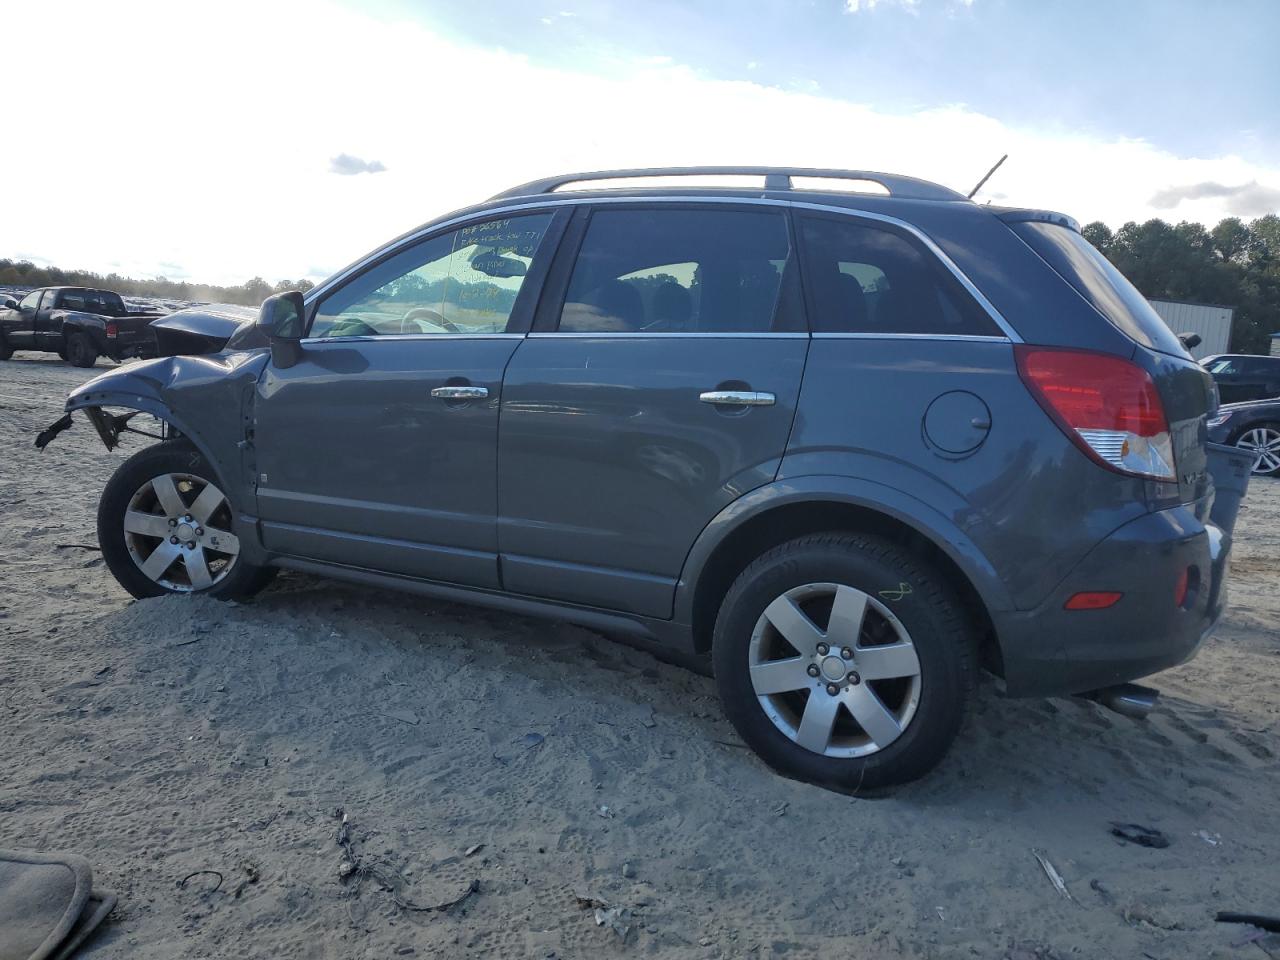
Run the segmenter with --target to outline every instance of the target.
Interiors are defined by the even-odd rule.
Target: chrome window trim
[[[342,343],[432,340],[448,339],[452,340],[463,339],[471,340],[484,339],[523,339],[524,333],[461,333],[447,332],[445,333],[393,334],[383,335],[366,335],[331,337],[308,337],[301,340],[302,344]]]
[[[726,197],[682,195],[674,196],[588,197],[554,200],[543,197],[530,197],[526,201],[466,214],[428,225],[379,249],[308,291],[303,300],[308,306],[346,279],[374,261],[398,251],[438,232],[472,221],[484,222],[497,216],[525,211],[532,212],[553,207],[607,204],[704,203],[768,206],[828,213],[892,225],[907,232],[921,242],[937,258],[976,301],[1011,342],[1022,343],[1022,339],[999,311],[956,264],[932,239],[911,223],[888,215],[836,205],[758,197]],[[425,334],[416,336],[438,336]]]
[[[526,335],[531,338],[601,339],[655,339],[678,338],[723,339],[808,339],[810,335],[802,331],[719,332],[701,331],[679,332],[607,331],[533,331]]]
[[[977,335],[926,333],[887,333],[865,332],[819,332],[811,334],[814,339],[862,339],[885,340],[912,339],[920,340],[963,341],[1001,343],[1012,343],[1011,338],[1001,335]]]

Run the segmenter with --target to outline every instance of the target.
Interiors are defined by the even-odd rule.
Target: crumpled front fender
[[[251,445],[254,385],[269,356],[261,351],[200,356],[172,356],[134,363],[92,379],[71,392],[64,407],[68,413],[83,409],[110,450],[119,442],[122,423],[103,408],[123,408],[156,416],[197,448],[216,472],[236,504],[254,504],[253,484],[254,468]]]

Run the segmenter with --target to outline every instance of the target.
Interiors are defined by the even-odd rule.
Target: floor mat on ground
[[[92,888],[92,872],[88,862],[78,855],[0,850],[0,960],[65,960],[101,922],[115,904],[116,896],[108,892],[95,892]]]

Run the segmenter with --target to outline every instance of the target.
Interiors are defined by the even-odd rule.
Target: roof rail
[[[567,184],[594,181],[655,177],[701,176],[763,176],[766,191],[793,191],[792,177],[811,177],[815,178],[868,181],[881,185],[894,197],[911,199],[953,201],[966,199],[963,194],[932,182],[905,176],[877,172],[834,169],[757,166],[691,166],[685,167],[624,169],[566,174],[537,180],[514,187],[495,195],[491,200],[516,198],[550,193]]]

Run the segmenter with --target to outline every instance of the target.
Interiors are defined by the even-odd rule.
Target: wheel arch
[[[691,549],[677,590],[674,619],[690,625],[694,649],[701,654],[710,649],[711,637],[721,600],[741,570],[764,551],[800,536],[827,531],[850,531],[877,535],[903,545],[935,566],[954,587],[982,639],[984,660],[1000,673],[999,646],[990,612],[1013,608],[1009,595],[989,561],[960,528],[925,503],[878,483],[835,477],[803,477],[780,481],[741,497],[708,524]]]

